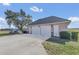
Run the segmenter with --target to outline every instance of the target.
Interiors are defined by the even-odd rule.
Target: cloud
[[[1,17],[0,18],[0,28],[8,28],[8,25],[5,19]]]
[[[69,17],[68,19],[72,21],[73,22],[79,22],[79,17]]]
[[[43,9],[36,6],[34,6],[29,9],[32,10],[34,12],[43,12]]]
[[[1,3],[6,6],[10,6],[12,4],[8,3]]]
[[[0,24],[1,22],[4,23],[6,22],[4,18],[0,17]]]
[[[68,27],[69,28],[79,28],[79,17],[70,17],[67,19],[71,20],[71,22]]]
[[[6,20],[5,19],[5,18],[0,17],[0,29],[9,28],[9,25],[8,25]],[[11,24],[11,27],[10,28],[17,28]]]

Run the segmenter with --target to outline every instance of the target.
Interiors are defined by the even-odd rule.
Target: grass
[[[79,29],[68,29],[69,32],[79,32]]]
[[[44,47],[49,55],[79,55],[79,42],[75,42],[69,41],[71,42],[66,42],[66,44],[61,44],[48,41],[45,41],[43,44]]]
[[[0,36],[2,36],[10,33],[8,32],[10,31],[0,31]]]
[[[0,31],[0,36],[12,35],[8,32],[10,31]]]
[[[79,29],[70,29],[67,31],[72,32],[78,32],[78,40],[76,41],[66,41],[62,40],[64,41],[60,40],[60,39],[55,41],[55,39],[51,40],[53,39],[50,39],[44,42],[43,45],[49,55],[79,55]],[[60,43],[61,43],[61,44],[60,45]],[[65,44],[62,44],[63,43]]]
[[[9,31],[0,31],[0,34],[9,33]]]

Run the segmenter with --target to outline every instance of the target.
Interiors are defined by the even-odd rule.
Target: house
[[[29,24],[28,28],[29,26],[29,33],[35,35],[40,35],[44,37],[47,37],[48,38],[53,36],[60,37],[59,33],[62,31],[66,31],[67,29],[67,27],[70,22],[69,20],[58,17],[54,16],[50,16],[50,17],[43,18],[35,21],[30,24]]]

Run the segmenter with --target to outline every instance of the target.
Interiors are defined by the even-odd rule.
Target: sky
[[[74,4],[70,3],[72,4],[64,3],[66,4],[62,3],[64,4],[58,3],[49,3],[51,4],[47,3],[34,3],[36,4],[32,3],[0,3],[0,28],[4,27],[2,28],[8,27],[6,22],[5,19],[5,14],[4,13],[7,9],[10,10],[17,12],[19,12],[20,9],[22,9],[27,13],[25,14],[30,14],[32,16],[32,20],[34,21],[39,19],[42,18],[50,16],[56,16],[71,20],[72,22],[69,26],[70,28],[74,27],[79,28],[78,24],[79,26],[79,4],[75,3]]]

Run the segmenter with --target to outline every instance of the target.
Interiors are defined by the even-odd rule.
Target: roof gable
[[[39,19],[35,21],[28,25],[32,25],[43,24],[49,23],[60,22],[69,21],[69,20],[62,18],[54,16],[49,16],[51,17],[47,17],[45,18]]]

